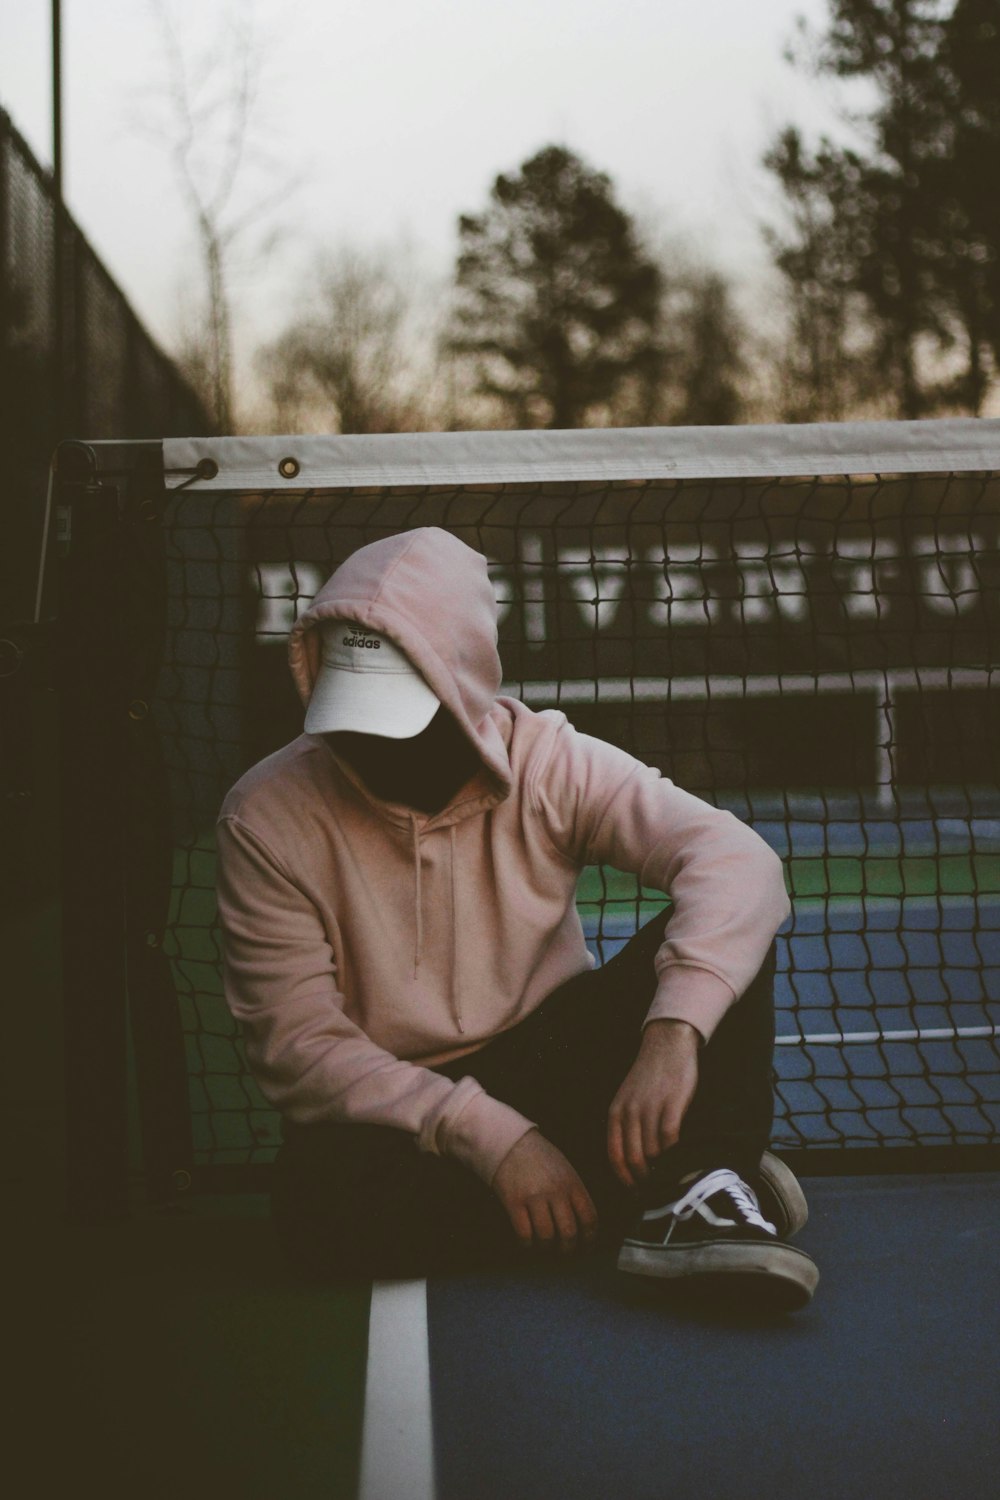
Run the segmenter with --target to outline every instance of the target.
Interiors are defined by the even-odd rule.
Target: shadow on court
[[[206,1203],[195,1213],[148,1212],[133,1222],[47,1231],[16,1276],[25,1303],[18,1312],[31,1420],[30,1493],[48,1497],[86,1490],[116,1500],[208,1500],[352,1500],[357,1491],[370,1287],[357,1283],[319,1289],[301,1286],[282,1267],[266,1213],[266,1199]]]

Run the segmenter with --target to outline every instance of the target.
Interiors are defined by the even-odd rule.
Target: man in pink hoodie
[[[363,546],[339,567],[292,630],[289,663],[306,712],[304,734],[248,771],[226,797],[218,821],[218,886],[227,1004],[243,1028],[248,1063],[264,1095],[284,1118],[271,1207],[281,1241],[293,1262],[317,1274],[404,1276],[504,1259],[524,1247],[573,1249],[596,1238],[617,1243],[622,1271],[750,1287],[789,1307],[807,1302],[819,1277],[812,1259],[786,1240],[806,1219],[805,1199],[790,1172],[766,1152],[772,1117],[774,935],[789,910],[780,861],[755,833],[615,747],[575,731],[562,714],[498,696],[497,608],[484,557],[441,528],[422,527]],[[607,863],[666,893],[672,904],[599,970],[586,946],[574,896],[582,868]]]

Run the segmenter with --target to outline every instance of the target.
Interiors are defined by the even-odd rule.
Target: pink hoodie
[[[588,864],[608,863],[671,895],[675,908],[655,965],[659,983],[647,1018],[676,1017],[691,1021],[706,1039],[754,976],[789,909],[779,858],[738,819],[686,793],[623,751],[576,731],[556,709],[537,712],[497,693],[501,680],[495,599],[484,557],[442,529],[425,526],[359,549],[335,572],[291,631],[290,668],[305,706],[319,666],[321,620],[347,618],[390,637],[404,649],[477,750],[482,769],[433,816],[377,799],[320,736],[304,734],[248,771],[227,795],[218,820],[218,888],[227,1004],[242,1027],[249,1066],[267,1100],[295,1122],[352,1121],[392,1126],[410,1132],[421,1150],[452,1155],[490,1182],[502,1159],[533,1123],[490,1096],[470,1077],[454,1082],[429,1068],[473,1050],[522,1020],[561,982],[593,965],[574,902],[579,872]]]

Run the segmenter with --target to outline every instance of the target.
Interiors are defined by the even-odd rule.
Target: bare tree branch
[[[160,115],[151,121],[147,107],[144,127],[168,151],[182,198],[191,217],[199,247],[206,306],[202,339],[186,338],[190,375],[199,383],[219,431],[235,430],[231,264],[234,248],[267,223],[300,186],[302,178],[288,178],[238,206],[254,156],[255,135],[259,122],[264,53],[251,0],[232,1],[223,19],[222,35],[212,44],[196,50],[186,47],[171,0],[146,0],[162,46],[163,72]],[[268,242],[273,246],[278,232],[272,229]],[[266,175],[273,175],[278,163],[272,162]]]

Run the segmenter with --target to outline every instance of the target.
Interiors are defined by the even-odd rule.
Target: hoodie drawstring
[[[461,1007],[460,989],[457,983],[458,943],[456,856],[456,832],[454,823],[449,827],[450,839],[451,890],[452,945],[450,978],[451,1000],[459,1032],[464,1034],[464,1025]]]
[[[414,962],[414,979],[417,979],[422,950],[422,910],[421,887],[421,867],[419,833],[417,818],[411,813],[411,829],[413,837],[413,844],[415,875],[415,926],[416,932]]]
[[[459,1032],[464,1034],[464,1021],[461,1009],[460,993],[457,981],[457,966],[458,962],[456,846],[455,824],[449,826],[451,905],[451,959],[449,981],[449,995],[451,1007]],[[423,930],[422,925],[422,892],[419,826],[415,815],[411,814],[410,820],[413,843],[415,922],[414,980],[418,977],[419,968],[422,955]]]

